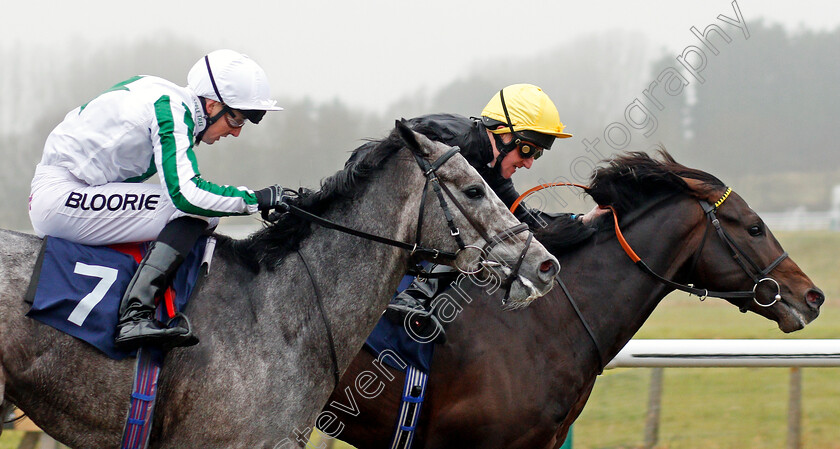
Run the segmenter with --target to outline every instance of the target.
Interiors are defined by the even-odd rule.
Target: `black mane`
[[[621,217],[631,211],[661,197],[678,193],[683,193],[700,198],[704,198],[725,186],[719,179],[705,172],[680,165],[664,148],[657,151],[658,159],[641,152],[628,152],[614,158],[601,161],[605,166],[599,167],[592,175],[589,187],[585,190],[599,205],[612,205]],[[544,228],[535,230],[535,237],[555,256],[574,250],[592,237],[598,228],[612,230],[612,220],[601,220],[586,226],[579,220],[571,220],[566,214],[551,222]],[[690,187],[683,178],[694,179],[700,181],[699,186]]]
[[[679,164],[665,149],[661,148],[657,153],[660,161],[643,152],[628,152],[613,159],[601,161],[608,165],[599,168],[593,173],[589,187],[586,191],[599,205],[612,205],[621,216],[655,198],[676,193],[683,193],[699,198],[705,198],[725,185],[722,181],[708,173]],[[699,187],[688,186],[683,177],[700,181]]]
[[[322,214],[334,201],[353,198],[364,191],[364,187],[372,174],[379,170],[390,157],[407,145],[396,130],[384,139],[369,142],[354,150],[344,169],[323,180],[319,191],[301,188],[289,202],[316,215]],[[298,250],[300,243],[311,233],[311,223],[292,214],[285,213],[275,222],[254,233],[242,240],[235,240],[229,237],[218,235],[217,252],[230,255],[243,263],[255,272],[259,272],[261,266],[271,269],[275,266],[289,253]]]

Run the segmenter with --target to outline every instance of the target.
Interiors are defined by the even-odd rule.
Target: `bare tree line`
[[[255,187],[270,183],[317,187],[319,180],[342,167],[350,151],[367,139],[381,137],[392,127],[394,119],[434,112],[452,112],[476,116],[495,90],[510,83],[528,82],[540,85],[556,102],[562,119],[575,137],[555,144],[554,150],[531,171],[516,175],[520,190],[546,179],[571,176],[570,163],[585,152],[582,140],[601,138],[608,123],[621,120],[628,107],[666,67],[674,65],[675,54],[653,49],[640,35],[614,32],[581,38],[541,55],[512,55],[474,64],[474,69],[435,92],[415,91],[379,111],[369,111],[337,101],[321,102],[289,96],[280,98],[286,112],[268,115],[262,125],[239,138],[197,148],[202,174],[214,182]],[[750,25],[751,38],[732,41],[707,61],[703,83],[695,83],[687,94],[663,100],[663,111],[656,110],[657,130],[648,137],[634,130],[634,141],[626,150],[645,150],[661,142],[682,162],[721,174],[759,210],[783,210],[797,206],[826,210],[831,186],[840,182],[840,151],[835,150],[840,133],[833,123],[840,115],[840,91],[833,85],[840,76],[840,60],[834,57],[840,44],[840,31],[787,33],[779,27],[758,22]],[[87,60],[72,60],[49,54],[51,50],[0,50],[4,64],[0,69],[0,153],[4,159],[0,167],[0,228],[28,228],[26,209],[30,180],[47,134],[67,112],[115,83],[137,74],[154,74],[181,83],[199,51],[193,44],[170,38],[112,47]],[[614,149],[602,144],[603,155],[608,156]],[[697,45],[688,32],[685,45]]]

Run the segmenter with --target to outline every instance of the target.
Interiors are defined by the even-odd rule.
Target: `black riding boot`
[[[117,347],[128,350],[147,345],[163,346],[168,348],[198,344],[198,338],[187,328],[179,326],[169,327],[155,319],[156,299],[162,296],[172,278],[196,240],[206,226],[206,222],[190,217],[182,217],[169,223],[161,233],[157,241],[152,244],[133,277],[121,302],[120,315],[115,343]]]
[[[412,332],[419,336],[430,336],[436,334],[434,342],[440,344],[445,343],[446,339],[443,325],[431,308],[431,304],[434,298],[448,287],[456,274],[450,267],[439,265],[432,269],[432,273],[452,272],[452,276],[445,278],[423,279],[416,278],[410,286],[394,297],[385,312],[386,318],[398,324],[405,324],[407,315],[409,319],[408,323],[412,328]]]

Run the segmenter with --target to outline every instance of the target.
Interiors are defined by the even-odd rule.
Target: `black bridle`
[[[765,268],[761,269],[755,261],[747,255],[721,225],[716,215],[716,211],[732,193],[732,189],[728,187],[721,198],[712,204],[702,200],[698,201],[707,219],[707,227],[702,240],[693,257],[690,272],[693,272],[703,250],[710,229],[714,228],[721,241],[724,242],[734,260],[754,283],[752,290],[738,291],[713,291],[696,287],[692,284],[682,284],[668,279],[653,271],[633,250],[627,242],[620,229],[616,212],[611,206],[606,206],[612,211],[616,235],[622,248],[628,256],[642,271],[661,283],[670,287],[700,297],[701,301],[708,297],[715,297],[734,301],[743,300],[742,304],[738,306],[741,312],[747,312],[751,300],[761,307],[770,307],[781,299],[780,283],[768,275],[788,257],[788,253],[784,252]],[[573,298],[558,275],[555,279],[570,302],[592,341],[599,361],[599,375],[606,363],[603,358],[603,351],[595,334],[582,314]],[[756,290],[763,282],[772,282],[776,287],[777,292],[773,301],[768,304],[762,303],[756,298]]]
[[[501,266],[501,262],[484,260],[496,245],[523,232],[529,232],[522,251],[516,260],[511,271],[501,285],[507,289],[504,301],[509,299],[510,287],[518,275],[519,270],[533,239],[533,235],[526,223],[521,223],[505,229],[491,238],[470,215],[445,184],[441,183],[437,175],[437,170],[456,154],[460,152],[459,147],[452,147],[432,163],[416,154],[414,156],[426,179],[421,200],[417,227],[414,243],[408,243],[356,230],[323,218],[292,204],[284,203],[278,206],[279,212],[287,212],[327,228],[409,251],[412,267],[408,273],[427,278],[437,277],[417,266],[420,260],[429,260],[433,262],[454,261],[462,250],[474,248],[480,251],[482,260],[478,265],[478,270],[472,271],[456,266],[458,270],[465,274],[475,274],[485,268]],[[429,187],[432,187],[438,199],[450,232],[458,247],[456,252],[446,251],[428,247],[421,244],[425,203]],[[448,197],[469,223],[481,236],[486,243],[483,247],[465,245],[446,198]],[[280,215],[275,213],[264,217],[269,221],[277,221]]]
[[[440,181],[435,171],[450,158],[460,151],[458,147],[454,147],[431,164],[426,160],[418,155],[414,154],[416,160],[423,171],[426,181],[421,199],[417,229],[415,237],[415,248],[421,241],[425,203],[429,186],[432,186],[438,198],[451,234],[459,248],[450,260],[454,260],[460,252],[469,248],[474,248],[480,251],[480,258],[484,260],[477,265],[478,269],[473,271],[456,266],[459,271],[469,275],[476,274],[485,268],[500,266],[499,262],[485,260],[496,245],[523,232],[528,232],[523,249],[509,274],[501,283],[500,287],[505,289],[505,295],[501,303],[505,305],[509,298],[513,282],[518,275],[519,270],[533,239],[533,234],[526,223],[521,223],[499,232],[491,238],[467,212],[463,206],[454,196],[448,187]],[[486,244],[480,248],[473,245],[465,245],[444,195],[448,197],[469,223],[481,236]],[[415,268],[414,273],[423,278],[428,278],[436,275]],[[411,250],[412,257],[416,254],[416,250]]]
[[[521,223],[500,232],[491,238],[467,212],[465,208],[460,204],[446,185],[440,182],[436,172],[439,168],[460,151],[459,147],[453,147],[431,164],[427,160],[414,153],[415,158],[426,179],[421,200],[415,242],[411,244],[349,228],[311,213],[297,206],[287,203],[282,203],[273,214],[264,214],[264,219],[271,222],[278,221],[282,212],[287,212],[324,227],[409,251],[414,268],[409,270],[410,274],[430,278],[438,275],[429,273],[418,266],[420,259],[429,259],[434,262],[445,260],[455,261],[461,251],[471,247],[481,250],[482,258],[498,244],[524,231],[529,232],[524,247],[509,275],[500,285],[506,289],[503,305],[509,299],[510,291],[534,236],[527,225]],[[421,245],[423,220],[426,197],[431,184],[437,196],[452,236],[459,248],[455,253],[427,247]],[[320,292],[305,259],[298,250],[299,255],[312,283],[320,313],[325,326],[330,351],[335,385],[339,383],[340,373],[337,363],[337,357],[330,324],[324,310]],[[480,248],[464,243],[444,194],[450,199],[470,224],[482,237],[486,243]],[[501,265],[499,262],[482,260],[477,271],[464,271],[456,263],[456,268],[466,274],[475,274],[483,269]]]
[[[727,188],[727,192],[721,200],[713,206],[704,201],[699,201],[705,213],[709,218],[709,226],[713,226],[721,240],[725,243],[733,258],[747,275],[753,280],[754,285],[751,291],[725,293],[721,296],[711,295],[725,299],[750,298],[760,307],[770,307],[781,299],[781,291],[779,283],[769,275],[778,265],[788,257],[786,250],[763,270],[743,251],[720,224],[719,220],[715,215],[718,206],[731,192],[731,188]],[[759,285],[764,282],[772,282],[776,287],[777,292],[772,302],[765,304],[760,302],[756,296],[756,291]],[[747,312],[749,300],[746,300],[739,308],[743,313]],[[702,245],[698,253],[703,250]],[[744,262],[748,263],[749,267]]]
[[[700,199],[699,203],[708,220],[706,233],[698,249],[694,254],[694,260],[692,264],[692,271],[704,247],[709,229],[713,227],[721,240],[726,246],[734,260],[754,283],[752,290],[738,291],[713,291],[696,287],[692,284],[682,284],[669,280],[654,272],[630,247],[624,238],[619,227],[617,215],[613,212],[616,234],[625,252],[641,270],[669,287],[686,292],[704,299],[708,297],[714,297],[730,300],[744,300],[739,308],[743,313],[748,310],[750,299],[762,307],[770,307],[781,299],[781,292],[779,283],[769,275],[778,265],[788,257],[788,253],[784,252],[765,268],[761,269],[755,261],[747,255],[721,225],[716,215],[716,211],[732,193],[732,189],[728,187],[722,197],[712,204]],[[756,296],[756,290],[763,282],[772,282],[776,287],[777,292],[772,302],[766,304],[759,301]]]

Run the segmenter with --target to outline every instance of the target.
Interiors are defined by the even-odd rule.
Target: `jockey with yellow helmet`
[[[558,112],[553,102],[539,87],[528,84],[516,84],[500,90],[485,107],[481,114],[481,122],[493,138],[494,154],[498,154],[494,163],[503,177],[509,179],[518,167],[524,166],[529,169],[534,161],[542,156],[543,152],[551,148],[555,138],[567,138],[573,135],[563,132],[564,126],[560,120]],[[515,157],[508,157],[512,152]]]
[[[231,50],[217,50],[198,60],[188,74],[186,88],[154,76],[137,76],[116,85],[89,102],[69,112],[48,137],[31,185],[30,216],[34,230],[40,236],[51,235],[79,243],[98,245],[155,240],[147,252],[122,299],[116,344],[126,349],[148,344],[183,346],[197,343],[198,339],[181,326],[168,327],[154,320],[155,302],[200,235],[218,223],[218,217],[249,214],[274,208],[283,201],[282,190],[278,185],[255,191],[246,188],[218,185],[201,178],[193,148],[203,142],[209,145],[226,136],[239,136],[246,121],[258,124],[266,112],[282,110],[270,96],[268,80],[262,68],[248,56]],[[160,184],[142,183],[156,173]]]
[[[503,88],[490,99],[478,118],[469,118],[454,114],[432,114],[418,117],[408,120],[409,127],[433,140],[460,147],[460,152],[478,172],[503,202],[510,207],[519,196],[510,177],[520,168],[530,169],[534,162],[550,149],[557,138],[567,138],[573,136],[565,132],[556,107],[546,93],[537,86],[529,84],[515,84]],[[402,321],[403,314],[408,314],[423,327],[432,324],[442,332],[441,324],[428,312],[427,303],[449,285],[436,279],[415,279],[411,285],[395,297],[386,313],[391,319]],[[534,227],[542,222],[536,217],[549,215],[540,211],[520,207],[515,211],[516,217]]]
[[[520,168],[530,169],[533,163],[551,148],[556,138],[567,138],[573,136],[565,132],[556,107],[546,93],[539,87],[529,84],[514,84],[504,88],[494,95],[484,108],[479,118],[468,118],[460,115],[443,113],[426,115],[407,120],[410,127],[433,140],[460,147],[461,153],[478,172],[506,205],[510,207],[519,196],[510,178]],[[533,218],[525,208],[519,208],[516,216],[534,226]]]

